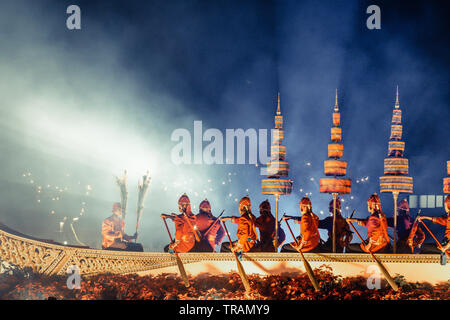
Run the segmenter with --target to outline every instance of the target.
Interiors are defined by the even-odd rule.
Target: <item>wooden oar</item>
[[[304,255],[301,249],[297,249],[300,254],[304,264],[305,269],[310,280],[313,286],[316,291],[320,291],[320,289],[316,279],[315,278],[313,271],[309,263],[304,256]],[[298,241],[294,235],[287,220],[284,220],[291,234],[291,235],[295,241],[298,248],[299,244]]]
[[[235,259],[237,264],[238,271],[244,286],[246,293],[250,293],[251,290],[248,278],[242,265],[235,251],[231,250],[233,243],[231,240],[229,233],[224,222],[221,219],[221,222],[223,226],[229,240],[230,248],[230,249],[234,254]]]
[[[390,275],[389,273],[382,263],[378,259],[370,250],[369,252],[377,264],[380,270],[383,274],[386,279],[394,291],[398,291],[398,285]],[[364,242],[364,241],[359,233],[350,221],[349,224],[358,236],[360,239],[363,244]]]
[[[442,245],[441,244],[432,232],[424,222],[420,219],[419,220],[426,229],[428,231],[435,241],[439,249],[442,249]],[[447,251],[449,250],[445,251],[445,253],[446,253],[448,257],[450,257],[450,253]]]
[[[190,285],[185,269],[180,257],[179,258],[178,253],[174,252],[174,253],[179,271],[181,276],[183,279],[186,287],[189,287]],[[165,218],[163,218],[164,223],[170,238],[171,244],[173,241],[173,240],[170,232],[166,222]]]

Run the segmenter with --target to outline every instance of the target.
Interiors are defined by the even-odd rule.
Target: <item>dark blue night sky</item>
[[[78,216],[82,204],[85,213],[76,226],[79,237],[92,246],[100,245],[100,221],[109,215],[111,203],[118,200],[118,191],[113,178],[126,168],[130,171],[130,202],[135,202],[137,178],[147,164],[153,177],[142,223],[141,239],[147,249],[160,249],[167,242],[158,214],[176,210],[176,199],[186,191],[195,205],[207,196],[217,214],[225,208],[228,215],[237,214],[237,200],[248,193],[253,201],[254,212],[265,197],[261,193],[259,169],[252,165],[186,165],[173,168],[170,158],[171,134],[177,128],[193,129],[193,120],[202,120],[204,129],[272,128],[278,91],[281,95],[281,109],[285,120],[287,155],[294,184],[293,195],[281,197],[281,212],[298,215],[298,202],[305,192],[312,192],[313,211],[325,218],[330,195],[319,195],[318,180],[323,177],[323,162],[326,158],[335,89],[338,88],[343,130],[344,160],[348,161],[348,177],[353,179],[352,200],[346,197],[349,208],[344,215],[356,208],[358,217],[367,216],[366,201],[371,192],[379,192],[379,176],[383,174],[383,160],[386,156],[396,87],[399,86],[400,107],[403,111],[403,139],[406,143],[405,156],[410,160],[410,175],[414,177],[414,195],[442,195],[442,180],[446,173],[446,161],[450,159],[449,56],[449,11],[445,1],[171,1],[4,1],[0,5],[0,105],[2,184],[0,221],[22,231],[44,237],[73,240],[69,230],[66,235],[55,234],[60,220]],[[43,184],[68,186],[61,200],[39,198],[35,186],[38,180]],[[82,12],[82,30],[72,31],[65,27],[66,9],[69,4],[78,4]],[[366,8],[373,3],[381,7],[381,30],[368,30]],[[391,194],[382,194],[383,208],[387,215],[392,215],[393,203]],[[135,213],[131,205],[127,220],[129,234],[133,232]],[[427,211],[434,216],[443,213],[443,207]],[[356,183],[361,177],[370,177],[366,182]],[[37,179],[30,184],[29,172]]]

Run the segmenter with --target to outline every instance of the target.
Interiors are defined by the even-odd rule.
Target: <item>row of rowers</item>
[[[267,199],[259,205],[260,217],[255,217],[252,212],[250,199],[247,195],[239,201],[239,217],[214,217],[211,211],[211,205],[206,199],[200,203],[198,215],[192,214],[189,197],[183,193],[178,202],[178,208],[181,214],[161,214],[167,228],[166,219],[173,220],[175,227],[175,239],[165,247],[164,251],[187,252],[214,252],[216,247],[222,243],[220,248],[221,252],[239,251],[244,252],[274,252],[275,219],[271,212],[271,206]],[[336,202],[336,219],[335,224],[336,252],[372,252],[387,253],[391,252],[390,237],[387,230],[394,225],[393,218],[387,218],[381,208],[381,202],[378,194],[372,194],[367,201],[369,215],[366,219],[344,218],[341,214],[341,205],[339,197]],[[423,216],[413,219],[410,214],[407,199],[401,201],[398,207],[397,226],[397,253],[440,253],[450,249],[450,195],[445,198],[445,210],[446,214],[441,217],[429,217]],[[282,228],[278,228],[278,244],[281,248],[281,252],[332,252],[332,239],[333,217],[329,216],[322,220],[314,213],[310,199],[306,197],[299,202],[301,216],[283,216],[282,220],[291,220],[300,225],[300,234],[295,242],[288,243],[283,245],[286,237]],[[418,222],[426,219],[446,227],[441,249],[433,244],[424,243],[425,235]],[[228,221],[237,224],[237,240],[233,242],[231,247],[229,242],[222,242],[225,232],[220,221],[224,222]],[[354,223],[367,228],[367,239],[362,243],[351,243],[354,234],[349,227],[349,223]],[[126,250],[138,250],[131,241],[132,237],[126,235],[118,240]],[[324,229],[328,231],[328,238],[325,243],[320,237],[319,229]],[[329,212],[333,213],[333,200],[329,206]],[[255,229],[259,229],[259,235]]]
[[[337,252],[380,252],[387,253],[391,251],[390,238],[388,234],[388,228],[392,228],[394,223],[393,218],[389,218],[382,212],[380,199],[378,195],[374,194],[367,199],[369,215],[366,219],[345,219],[341,214],[341,203],[339,198],[336,202],[336,214],[335,231]],[[179,210],[182,214],[160,215],[165,219],[173,219],[176,231],[175,240],[166,247],[165,251],[172,249],[176,252],[190,252],[213,251],[216,246],[220,244],[224,236],[224,232],[221,225],[211,212],[211,207],[207,199],[200,204],[199,212],[196,216],[192,213],[188,196],[184,194],[179,200]],[[275,219],[271,212],[270,203],[266,200],[259,205],[260,216],[257,218],[252,214],[250,198],[246,196],[239,201],[239,217],[221,217],[222,222],[228,221],[238,224],[236,236],[238,240],[232,243],[231,250],[246,252],[275,252],[274,242],[275,232]],[[306,252],[331,252],[332,244],[333,216],[320,220],[313,212],[310,199],[306,197],[299,202],[301,217],[283,216],[283,220],[292,220],[300,225],[300,234],[295,242],[284,244],[285,236],[283,229],[279,228],[278,241],[282,252],[295,252],[299,250]],[[428,253],[440,253],[439,249],[433,244],[424,244],[425,234],[419,226],[417,221],[410,216],[408,201],[404,199],[399,205],[397,230],[398,240],[398,252],[403,253],[419,252]],[[450,219],[448,213],[450,209],[450,195],[445,199],[445,208],[447,215],[442,217],[420,217],[420,219],[428,219],[446,227],[442,250],[446,252],[450,247]],[[361,226],[367,227],[367,240],[363,243],[351,243],[354,234],[349,227],[351,222],[356,222]],[[326,229],[329,237],[325,243],[320,237],[319,229]],[[221,244],[221,252],[230,252],[230,246],[229,241]],[[329,212],[333,213],[333,200],[329,206]],[[259,237],[255,230],[259,228]]]

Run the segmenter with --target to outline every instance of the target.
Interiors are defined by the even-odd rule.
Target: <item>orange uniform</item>
[[[319,220],[318,216],[312,212],[305,214],[303,214],[300,220],[295,220],[296,223],[300,223],[301,242],[298,244],[302,245],[302,252],[307,252],[312,250],[318,246],[320,239],[320,235],[318,230]]]
[[[118,217],[115,218],[113,214],[102,222],[102,247],[105,248],[111,247],[116,240],[122,241],[123,236],[124,224],[124,220]]]
[[[257,218],[256,217],[255,223],[259,230],[260,231],[261,239],[267,239],[272,240],[274,234],[275,226],[275,218],[271,215],[262,215]]]
[[[206,213],[205,212],[201,212],[196,215],[196,224],[198,229],[201,233],[206,232],[214,220]]]
[[[445,233],[444,235],[446,239],[450,240],[450,215],[446,215],[448,216],[437,217],[433,217],[431,222],[436,223],[442,225],[446,227]]]
[[[224,234],[221,226],[220,222],[214,223],[217,219],[212,216],[213,215],[203,211],[200,211],[196,216],[196,221],[197,227],[201,234],[203,238],[208,242],[211,247],[211,249],[215,249],[216,244],[219,244],[222,239]]]
[[[224,235],[224,231],[219,221],[213,215],[211,211],[211,206],[208,200],[206,199],[200,203],[199,208],[199,212],[196,216],[196,221],[197,227],[200,232],[202,238],[201,242],[207,241],[213,252],[215,247],[222,241]],[[202,247],[203,251],[205,248],[203,245]]]
[[[220,244],[223,239],[223,238],[225,235],[224,231],[219,221],[211,227],[211,229],[206,236],[208,241],[212,248],[216,247],[215,246]],[[213,223],[215,221],[214,219]]]
[[[256,219],[254,215],[249,212],[249,213],[240,217],[233,217],[232,222],[238,224],[237,235],[238,239],[238,243],[242,248],[242,252],[249,252],[255,245],[258,238],[256,231],[255,226]]]
[[[367,245],[363,243],[360,244],[362,250],[366,252],[376,252],[381,250],[387,246],[389,242],[389,238],[387,232],[387,220],[386,215],[382,212],[378,210],[378,213],[374,213],[364,220],[359,220],[358,223],[360,226],[364,226],[368,228],[367,234],[368,236],[368,241]]]
[[[173,250],[178,253],[189,252],[195,244],[196,241],[194,233],[186,217],[182,214],[175,216],[174,220],[175,228],[175,241],[177,244]],[[191,225],[194,226],[196,221],[195,216],[188,214]]]
[[[271,214],[269,215],[261,215],[257,218],[256,219],[255,223],[256,227],[258,227],[260,234],[261,241],[260,246],[261,244],[261,250],[266,251],[272,251],[274,250],[274,246],[272,242],[273,238],[274,238],[275,228],[275,219]]]
[[[425,234],[419,226],[419,222],[417,220],[414,222],[407,240],[407,245],[413,250],[417,247],[421,247],[425,239]]]

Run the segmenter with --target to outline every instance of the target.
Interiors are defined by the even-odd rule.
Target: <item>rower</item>
[[[349,252],[368,252],[377,253],[375,252],[384,253],[389,252],[391,248],[387,231],[387,220],[386,216],[381,209],[381,202],[379,196],[375,193],[369,197],[367,202],[368,206],[368,211],[372,214],[365,219],[348,218],[346,219],[348,223],[356,222],[360,225],[368,228],[367,234],[368,238],[366,241],[360,244],[354,243],[347,246]]]
[[[300,224],[300,235],[301,236],[297,237],[299,243],[298,247],[295,241],[284,245],[281,250],[281,252],[297,252],[300,250],[303,252],[320,252],[321,248],[320,243],[320,235],[318,229],[319,220],[318,216],[313,213],[310,199],[307,197],[303,197],[299,203],[300,211],[302,215],[301,217],[287,216],[283,216],[283,220],[288,220],[292,219],[295,223]]]
[[[139,243],[134,243],[130,241],[137,238],[137,232],[132,237],[124,233],[124,222],[122,218],[122,213],[121,204],[117,202],[113,204],[112,215],[104,220],[102,223],[102,234],[103,238],[102,243],[102,249],[107,250],[137,251],[142,252],[144,247]]]
[[[240,200],[239,205],[239,209],[240,217],[235,217],[233,216],[220,218],[223,222],[228,221],[238,224],[237,233],[238,240],[231,244],[227,242],[222,243],[221,252],[229,252],[231,251],[236,252],[240,251],[244,252],[253,252],[258,250],[257,242],[258,238],[255,227],[256,217],[252,214],[251,209],[251,203],[249,197],[245,196]]]
[[[445,252],[450,250],[450,194],[445,199],[444,205],[446,214],[440,217],[420,216],[417,218],[419,221],[428,220],[432,221],[432,222],[446,227],[443,241],[441,242],[442,246],[439,250],[434,244],[424,244],[424,249],[423,247],[422,253],[438,253]]]
[[[425,240],[425,234],[421,228],[419,226],[419,221],[416,219],[414,222],[407,240],[407,244],[410,249],[411,249],[410,253],[421,253],[424,240]]]
[[[195,230],[196,222],[195,216],[191,210],[190,199],[185,193],[178,199],[178,209],[181,214],[177,215],[173,213],[169,215],[167,214],[161,214],[162,219],[173,219],[175,226],[175,238],[173,242],[166,246],[165,245],[164,251],[167,252],[171,249],[178,253],[188,252],[194,247],[196,240],[195,232],[197,232],[196,228]]]
[[[221,243],[222,240],[225,235],[224,231],[221,225],[214,216],[211,211],[211,203],[206,199],[200,203],[199,208],[199,212],[196,216],[196,224],[201,236],[201,241],[195,245],[191,252],[214,252],[215,246]]]
[[[335,224],[336,248],[336,252],[340,253],[344,252],[344,248],[351,242],[353,237],[353,233],[345,219],[342,217],[341,210],[341,202],[340,198],[336,198],[336,219]],[[324,219],[320,220],[318,227],[320,229],[326,229],[328,232],[328,240],[324,244],[322,248],[324,252],[332,252],[332,239],[333,221],[333,217],[334,216],[329,216]],[[334,199],[329,204],[329,212],[333,215],[334,209]]]
[[[422,229],[418,226],[418,222],[415,222],[411,216],[410,211],[408,200],[404,199],[398,204],[397,225],[397,230],[398,234],[397,239],[397,253],[410,253],[415,251],[416,253],[420,252],[422,244],[425,239],[425,235]],[[388,218],[388,225],[393,225],[393,218]]]
[[[260,241],[259,245],[262,252],[274,252],[275,250],[274,244],[275,230],[275,218],[271,212],[271,206],[269,201],[265,200],[259,205],[260,216],[256,219],[255,223],[256,227],[258,227],[260,235]],[[285,234],[282,228],[278,228],[279,232],[278,242],[278,246],[281,246],[285,240]]]

